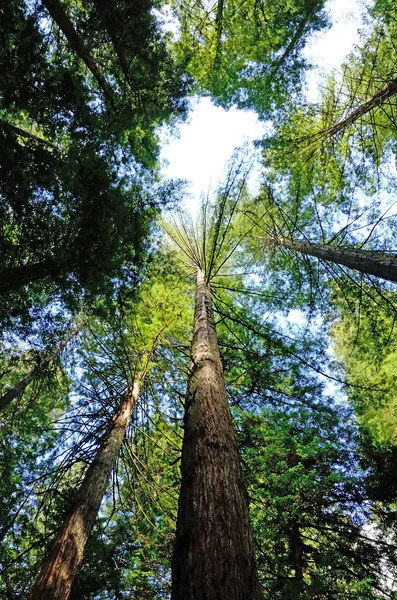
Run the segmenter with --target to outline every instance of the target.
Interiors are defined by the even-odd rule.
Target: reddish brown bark
[[[35,367],[22,379],[12,388],[7,391],[0,399],[0,412],[8,406],[12,400],[24,392],[27,386],[42,373],[46,366],[54,360],[63,350],[70,340],[74,338],[82,329],[82,325],[80,325],[75,327],[61,343],[47,356],[41,361],[41,364]]]
[[[313,256],[327,261],[342,265],[361,272],[362,273],[373,275],[386,280],[397,282],[397,255],[378,251],[371,251],[345,247],[338,247],[325,244],[321,244],[289,240],[285,238],[276,238],[271,240],[272,244],[290,249],[304,254]]]
[[[184,424],[185,429],[181,463],[182,480],[180,493],[176,536],[172,564],[172,600],[258,600],[261,596],[257,575],[249,519],[247,497],[232,420],[227,398],[213,315],[211,292],[205,281],[204,272],[198,271],[197,289],[192,346],[192,360],[188,382]]]
[[[79,566],[83,558],[85,546],[95,521],[122,443],[133,411],[138,398],[143,375],[137,377],[124,397],[120,408],[114,416],[111,424],[95,457],[88,470],[55,540],[49,550],[42,568],[29,597],[30,600],[67,600]]]

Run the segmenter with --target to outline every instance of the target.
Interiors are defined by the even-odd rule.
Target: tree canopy
[[[6,0],[0,8],[0,293],[0,595],[9,600],[105,600],[126,598],[187,600],[376,600],[397,598],[396,477],[396,225],[396,8],[390,0],[378,0],[367,11],[360,40],[337,73],[325,76],[317,101],[308,101],[305,89],[309,64],[303,51],[307,42],[331,25],[324,0],[187,2],[75,0]],[[167,179],[159,166],[161,127],[173,132],[188,115],[191,96],[208,96],[218,107],[252,109],[267,126],[259,145],[261,178],[254,192],[250,182],[253,160],[246,146],[235,150],[214,193],[203,196],[196,220],[183,209],[185,182]]]

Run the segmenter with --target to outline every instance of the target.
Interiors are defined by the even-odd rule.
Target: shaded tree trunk
[[[0,295],[16,290],[23,286],[33,282],[53,276],[59,273],[60,269],[59,263],[53,258],[47,258],[38,263],[21,265],[21,266],[9,268],[2,271],[0,271]]]
[[[26,130],[16,126],[4,119],[0,119],[0,131],[10,132],[15,136],[23,137],[34,141],[52,148],[55,146],[50,142]]]
[[[280,246],[303,254],[312,256],[356,270],[362,273],[369,274],[393,282],[397,282],[397,254],[387,253],[379,251],[371,251],[345,247],[338,247],[325,244],[312,243],[299,241],[294,241],[284,238],[272,238],[269,242],[273,245]]]
[[[142,373],[135,380],[128,390],[124,397],[120,408],[114,416],[94,459],[89,468],[59,531],[56,538],[48,552],[40,573],[29,596],[29,600],[65,600],[69,597],[72,585],[83,557],[86,543],[94,524],[113,469],[123,441],[129,422],[138,398],[143,378]]]
[[[303,546],[299,523],[296,517],[292,516],[289,520],[290,526],[289,534],[290,554],[290,563],[295,572],[294,579],[299,582],[303,583],[304,579],[304,562]],[[292,443],[291,448],[285,458],[288,467],[292,469],[298,465],[298,459],[294,443]],[[303,499],[300,489],[298,492],[299,499]],[[294,435],[294,430],[290,430],[291,438],[292,440]],[[305,472],[307,471],[304,459],[300,461],[305,467]],[[313,466],[313,465],[309,458],[309,468]]]
[[[290,537],[291,553],[291,562],[295,572],[295,580],[302,582],[304,581],[304,561],[302,543],[300,532],[299,525],[296,519],[294,518],[291,523]]]
[[[191,363],[188,379],[184,424],[184,437],[181,468],[182,480],[180,493],[176,535],[172,564],[172,600],[259,600],[261,594],[257,576],[249,518],[247,497],[236,439],[226,392],[214,321],[211,293],[203,272],[198,271]]]
[[[217,5],[217,10],[215,22],[216,47],[214,61],[214,68],[216,69],[220,67],[221,61],[222,36],[223,28],[223,24],[224,14],[223,16],[224,8],[224,0],[218,0]]]
[[[48,11],[51,17],[56,23],[67,39],[72,49],[78,54],[97,81],[106,98],[112,106],[114,99],[114,94],[112,88],[107,82],[100,68],[88,50],[77,32],[59,0],[41,0]]]
[[[83,325],[79,325],[74,328],[60,344],[46,357],[23,378],[12,388],[7,391],[0,399],[0,412],[4,410],[10,403],[14,399],[24,392],[27,386],[41,374],[46,366],[50,364],[63,350],[70,340],[74,338],[82,329]]]
[[[369,112],[378,106],[382,105],[386,100],[396,95],[397,93],[397,79],[393,79],[371,98],[367,101],[363,103],[355,109],[348,115],[338,123],[328,129],[322,132],[325,136],[325,138],[331,137],[341,132]]]

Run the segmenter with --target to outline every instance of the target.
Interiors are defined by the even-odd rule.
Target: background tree
[[[93,78],[76,50],[49,20],[48,11],[39,3],[31,6],[9,0],[1,9],[3,43],[0,55],[0,68],[4,73],[1,89],[1,161],[0,214],[2,233],[0,242],[1,264],[0,292],[7,295],[2,304],[2,324],[31,318],[33,307],[61,299],[75,311],[79,296],[88,300],[99,293],[111,295],[120,279],[133,286],[136,265],[143,259],[151,224],[160,206],[172,196],[172,185],[161,187],[155,167],[158,149],[154,131],[160,122],[169,122],[186,114],[186,79],[179,78],[179,68],[168,49],[167,40],[151,10],[151,5],[135,6],[135,18],[121,18],[128,7],[119,2],[112,17],[123,25],[122,37],[137,38],[147,46],[146,54],[139,57],[132,47],[127,52],[128,62],[133,54],[134,65],[128,79],[123,75],[109,31],[100,21],[102,13],[95,3],[87,9],[70,6],[73,15],[67,15],[63,6],[59,5],[87,51],[98,53],[102,64],[106,53],[112,56],[103,80],[114,80],[116,104],[106,102],[97,79]]]
[[[174,3],[174,11],[181,24],[179,50],[187,62],[188,71],[194,78],[197,86],[223,107],[234,105],[244,109],[254,109],[260,117],[266,118],[272,108],[281,106],[288,96],[300,90],[302,73],[305,62],[301,50],[310,34],[325,27],[327,23],[323,0],[301,0],[292,2],[288,5],[263,1],[240,4],[229,0],[220,0],[208,5],[204,3]]]

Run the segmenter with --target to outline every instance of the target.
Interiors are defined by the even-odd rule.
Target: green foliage
[[[41,3],[6,0],[0,8],[0,197],[1,327],[17,335],[6,337],[0,358],[1,391],[16,383],[36,364],[41,353],[31,348],[54,347],[53,341],[82,303],[89,308],[89,331],[66,368],[56,361],[1,417],[0,456],[0,594],[10,598],[26,598],[47,546],[72,499],[128,386],[142,369],[146,370],[145,384],[71,597],[75,600],[122,598],[157,600],[170,596],[170,558],[176,517],[186,373],[189,367],[193,296],[190,274],[202,268],[213,292],[219,344],[249,492],[259,571],[265,598],[285,600],[377,600],[394,594],[385,584],[385,569],[395,575],[396,553],[395,301],[390,287],[372,282],[276,248],[275,239],[284,237],[389,250],[395,238],[395,219],[383,219],[384,203],[378,194],[395,190],[389,166],[395,151],[395,95],[334,135],[331,130],[395,77],[395,7],[390,0],[377,0],[372,12],[376,22],[345,64],[341,81],[329,79],[319,104],[308,105],[300,96],[305,64],[301,52],[308,35],[325,27],[324,0],[243,3],[221,0],[212,6],[198,3],[172,4],[181,29],[175,41],[160,26],[160,1],[61,1],[80,44],[80,51]],[[159,125],[176,123],[187,113],[186,93],[194,78],[193,89],[209,96],[222,107],[254,108],[262,119],[273,115],[273,134],[263,142],[264,180],[256,199],[249,196],[247,183],[250,166],[244,150],[236,151],[214,201],[203,202],[197,227],[183,214],[163,225],[174,243],[166,244],[153,223],[161,207],[178,202],[184,190],[180,182],[162,182],[157,169]],[[331,396],[352,402],[358,420],[330,400]],[[294,324],[289,309],[300,308],[304,326]],[[327,351],[331,339],[338,367]],[[346,398],[336,385],[346,381]],[[91,68],[81,52],[81,45],[90,56]]]
[[[395,418],[397,395],[395,369],[397,346],[395,327],[394,294],[387,294],[389,304],[385,310],[366,296],[361,297],[354,310],[339,296],[340,308],[339,319],[332,328],[333,343],[337,359],[346,375],[346,381],[352,386],[349,390],[349,400],[353,403],[361,423],[369,428],[375,438],[380,441],[387,441],[395,444],[397,440]]]
[[[305,62],[300,52],[309,34],[324,27],[326,23],[323,0],[302,0],[286,2],[247,2],[243,4],[230,0],[221,0],[210,5],[203,3],[174,3],[174,10],[181,23],[180,37],[178,43],[180,53],[187,60],[188,70],[193,76],[200,89],[209,94],[220,105],[227,108],[234,104],[243,109],[254,109],[263,119],[274,106],[280,107],[291,93],[295,94],[301,87],[301,73]]]
[[[183,116],[186,110],[185,94],[186,86],[168,49],[166,38],[153,14],[151,2],[142,2],[132,8],[129,3],[119,2],[111,8],[104,3],[70,6],[72,20],[86,47],[105,67],[106,77],[114,84],[115,103],[106,103],[80,57],[50,21],[44,6],[25,6],[24,2],[10,0],[1,6],[2,42],[0,53],[0,70],[3,74],[0,89],[1,164],[0,205],[2,283],[0,289],[6,296],[0,317],[3,326],[32,318],[32,309],[60,299],[75,311],[84,298],[87,304],[100,294],[111,297],[122,283],[133,285],[146,255],[148,234],[160,207],[178,197],[179,185],[160,182],[156,169],[158,142],[155,131],[159,124]],[[146,50],[138,53],[136,44]],[[28,298],[23,294],[28,284]]]

